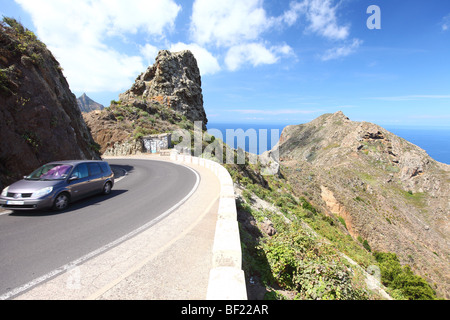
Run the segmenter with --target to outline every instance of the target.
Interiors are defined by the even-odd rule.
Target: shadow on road
[[[92,206],[96,206],[102,203],[129,191],[127,190],[115,190],[113,189],[109,195],[96,195],[71,203],[70,206],[65,210],[61,211],[47,210],[25,211],[14,211],[9,215],[18,217],[22,216],[27,217],[32,217],[53,216],[70,213],[70,212]]]
[[[133,166],[127,165],[116,165],[110,164],[111,169],[114,173],[115,177],[116,180],[124,176],[133,172],[134,168]]]

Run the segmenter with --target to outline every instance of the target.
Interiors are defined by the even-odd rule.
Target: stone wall
[[[171,134],[162,134],[158,135],[154,135],[146,136],[142,138],[144,150],[144,152],[151,153],[156,153],[161,151],[162,150],[166,150],[170,148],[171,146]]]

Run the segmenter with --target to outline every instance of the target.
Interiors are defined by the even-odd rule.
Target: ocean
[[[234,148],[241,148],[251,153],[260,154],[271,149],[278,141],[283,129],[287,124],[244,124],[218,123],[210,122],[208,125],[208,131],[219,137]],[[450,128],[423,128],[384,126],[385,129],[414,144],[425,150],[433,159],[443,163],[450,164]],[[245,141],[235,138],[233,142],[226,140],[226,129],[236,130],[241,129],[245,132],[250,133],[258,137],[262,133],[263,139],[259,139],[257,143],[250,145],[248,137]],[[217,130],[214,134],[211,129]],[[217,134],[220,132],[222,137]]]

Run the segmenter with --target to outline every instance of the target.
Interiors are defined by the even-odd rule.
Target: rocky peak
[[[155,101],[165,105],[184,116],[191,121],[202,121],[204,129],[206,129],[207,119],[205,111],[203,107],[203,97],[202,93],[200,72],[195,57],[190,51],[172,52],[165,50],[159,52],[154,65],[147,68],[147,70],[138,76],[132,88],[119,96],[120,101],[125,104],[132,103],[137,100],[149,102]]]
[[[88,113],[95,110],[103,110],[104,106],[96,102],[87,96],[84,92],[78,99],[77,97],[77,102],[80,109],[82,113]]]
[[[131,88],[119,96],[120,101],[113,101],[110,107],[106,108],[100,112],[96,111],[84,114],[85,121],[88,125],[95,140],[100,146],[100,151],[104,154],[133,154],[144,151],[142,137],[151,134],[156,134],[172,132],[178,129],[194,130],[194,121],[202,121],[204,130],[206,130],[207,119],[203,104],[203,98],[201,84],[201,78],[196,59],[190,51],[185,51],[173,53],[165,50],[159,52],[154,65],[147,68],[147,70],[139,75]]]

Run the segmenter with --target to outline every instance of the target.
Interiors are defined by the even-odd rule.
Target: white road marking
[[[9,215],[13,213],[14,212],[10,210],[6,210],[6,211],[0,213],[0,216],[5,215]]]

